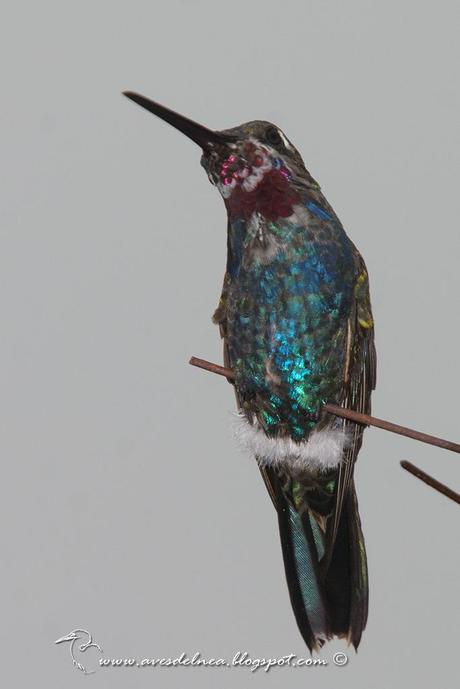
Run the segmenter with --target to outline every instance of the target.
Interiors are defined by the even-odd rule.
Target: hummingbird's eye
[[[282,140],[280,135],[278,131],[275,127],[269,127],[266,131],[265,136],[268,143],[275,146],[282,144]]]

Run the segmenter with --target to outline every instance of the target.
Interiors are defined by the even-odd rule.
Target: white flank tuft
[[[327,428],[317,431],[313,430],[307,441],[297,443],[289,437],[268,437],[260,426],[251,424],[243,414],[237,414],[235,428],[235,436],[240,444],[247,450],[256,456],[258,463],[262,466],[284,466],[299,470],[326,470],[338,466],[343,458],[344,450],[348,447],[349,439],[343,428]]]

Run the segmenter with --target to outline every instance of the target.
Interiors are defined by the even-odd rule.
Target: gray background
[[[100,687],[258,686],[375,687],[453,685],[458,665],[458,507],[401,471],[398,460],[408,457],[452,486],[459,486],[458,461],[454,455],[376,430],[368,430],[357,470],[357,484],[369,558],[371,594],[370,620],[357,656],[351,651],[348,666],[251,674],[243,669],[100,670],[89,679],[72,669],[67,649],[52,642],[79,625],[89,629],[109,657],[175,656],[184,651],[231,658],[239,648],[256,657],[306,654],[289,606],[274,512],[254,464],[237,449],[230,433],[233,392],[223,380],[187,366],[190,354],[221,361],[221,346],[210,316],[217,302],[225,261],[224,205],[199,168],[199,151],[174,131],[120,96],[121,89],[136,89],[214,128],[225,127],[258,117],[276,121],[294,141],[369,264],[378,340],[379,384],[374,399],[374,413],[458,441],[458,347],[459,11],[457,2],[305,2],[53,2],[3,2],[1,37],[1,112],[0,386],[2,635],[0,675],[5,686],[76,687],[85,683]],[[345,645],[336,641],[323,654],[328,660]]]

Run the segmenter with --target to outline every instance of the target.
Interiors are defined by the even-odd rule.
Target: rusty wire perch
[[[410,462],[405,460],[400,462],[401,467],[442,494],[459,504],[460,504],[460,494],[435,479]]]
[[[460,454],[460,445],[453,442],[381,419],[332,404],[324,404],[323,409],[336,416],[354,421],[363,425],[376,427],[432,445],[455,452]],[[401,466],[415,476],[451,499],[460,504],[460,495],[455,492],[407,461],[402,461]],[[221,366],[196,357],[191,357],[189,363],[194,366],[222,376],[232,383],[234,379],[234,374],[232,369]]]

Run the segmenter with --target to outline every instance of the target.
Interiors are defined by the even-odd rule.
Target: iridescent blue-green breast
[[[269,435],[288,435],[295,440],[305,438],[317,421],[317,411],[326,402],[339,402],[342,394],[346,351],[347,325],[352,302],[355,274],[353,247],[337,219],[313,204],[311,208],[303,206],[302,211],[288,218],[268,221],[261,217],[231,220],[229,228],[229,255],[226,303],[226,335],[231,363],[235,370],[239,398],[246,413],[255,416]]]

